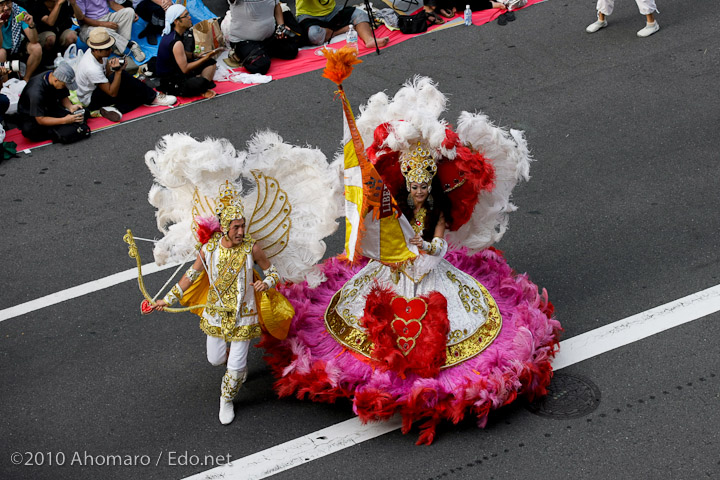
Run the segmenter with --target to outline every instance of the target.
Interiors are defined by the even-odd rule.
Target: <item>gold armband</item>
[[[183,290],[179,286],[177,283],[163,299],[168,306],[173,304],[178,300],[182,299],[183,294]]]
[[[263,274],[265,275],[265,279],[263,281],[270,289],[280,282],[280,276],[275,266],[271,264],[271,265],[267,270],[263,270]]]
[[[202,272],[201,270],[196,270],[192,267],[191,267],[186,271],[185,276],[190,279],[191,282],[195,282]]]

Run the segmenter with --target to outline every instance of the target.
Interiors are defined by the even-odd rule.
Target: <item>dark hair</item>
[[[437,223],[441,213],[444,215],[445,221],[448,224],[452,222],[449,199],[444,192],[441,183],[436,175],[432,181],[432,188],[430,194],[433,198],[433,208],[431,209],[427,200],[424,205],[427,211],[427,216],[425,222],[425,227],[422,233],[422,238],[427,241],[432,241]],[[410,205],[407,199],[410,198],[410,193],[405,184],[397,200],[397,201],[402,212],[412,225],[414,218],[414,206]]]

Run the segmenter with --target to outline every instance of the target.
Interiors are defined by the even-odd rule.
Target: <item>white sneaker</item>
[[[113,122],[120,122],[122,118],[122,113],[114,107],[110,106],[100,108],[100,115],[105,118]]]
[[[232,400],[227,400],[220,396],[220,401],[219,420],[223,425],[227,425],[231,423],[234,419],[234,406]]]
[[[153,106],[171,106],[178,102],[175,96],[163,94],[164,93],[158,93],[157,95],[150,105]]]
[[[138,62],[142,62],[145,60],[146,56],[139,45],[135,42],[134,41],[129,43],[129,47],[131,52],[134,57]]]
[[[607,25],[607,21],[605,20],[600,20],[598,19],[593,23],[587,26],[586,28],[586,32],[589,33],[594,33],[601,29],[606,27]]]
[[[637,32],[637,36],[642,38],[647,37],[653,34],[659,30],[659,25],[657,21],[656,21],[652,23],[647,23],[645,27]]]

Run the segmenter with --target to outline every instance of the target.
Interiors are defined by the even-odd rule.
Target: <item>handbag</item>
[[[426,32],[428,28],[428,15],[423,9],[421,11],[413,15],[399,16],[398,23],[398,27],[401,32],[405,34],[414,34]]]
[[[225,46],[225,39],[217,18],[213,18],[215,19],[203,20],[194,25],[192,30],[195,43],[195,50],[199,47],[201,52],[208,52],[218,48]]]

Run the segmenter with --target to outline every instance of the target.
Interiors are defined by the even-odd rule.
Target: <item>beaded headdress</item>
[[[426,183],[429,187],[437,170],[437,165],[430,151],[422,146],[419,141],[416,148],[401,155],[401,171],[406,180],[406,186],[409,191],[412,182],[421,183]]]
[[[233,220],[239,220],[244,218],[244,209],[239,192],[235,186],[228,181],[220,185],[219,192],[219,196],[216,203],[215,212],[219,220],[222,232],[227,234],[230,224]]]

